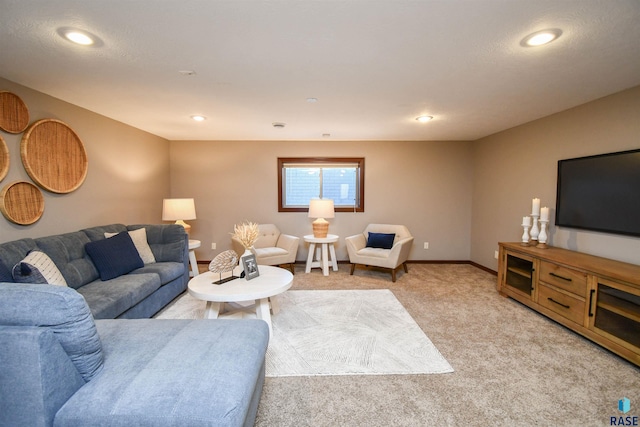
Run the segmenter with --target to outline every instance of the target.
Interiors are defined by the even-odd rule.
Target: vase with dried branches
[[[257,223],[250,222],[245,220],[243,223],[234,225],[234,231],[231,236],[235,238],[242,244],[245,250],[240,259],[240,266],[242,266],[241,260],[242,256],[251,254],[251,249],[258,238],[259,234],[259,228]]]
[[[258,224],[246,221],[241,224],[234,225],[234,233],[231,235],[238,240],[243,246],[245,250],[249,250],[253,246],[259,235],[259,231]]]

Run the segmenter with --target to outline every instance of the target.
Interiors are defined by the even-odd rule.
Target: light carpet
[[[271,377],[296,376],[344,375],[434,374],[454,372],[452,368],[389,289],[370,290],[291,290],[278,296],[279,312],[272,316],[273,331],[266,357],[266,376]],[[186,294],[157,316],[157,318],[203,318],[205,303]]]

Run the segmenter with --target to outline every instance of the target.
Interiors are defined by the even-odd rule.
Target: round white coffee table
[[[256,317],[267,322],[271,335],[272,329],[270,310],[270,299],[271,307],[275,314],[277,307],[272,297],[284,292],[292,286],[293,276],[290,271],[278,267],[259,265],[259,276],[250,280],[239,278],[219,285],[212,283],[220,279],[220,275],[212,272],[205,272],[191,279],[188,284],[188,293],[196,298],[207,301],[205,318],[214,319],[224,312],[229,314],[230,310],[224,311],[224,304],[236,303],[247,301],[256,301],[253,305],[248,306],[242,305],[234,305],[235,310],[244,311],[255,309]],[[231,273],[225,273],[223,277],[227,276]],[[237,268],[234,275],[238,275]]]
[[[323,275],[328,277],[329,271],[329,262],[335,271],[338,271],[338,268],[335,253],[334,243],[338,241],[339,237],[338,235],[329,234],[323,238],[315,237],[312,235],[304,235],[304,241],[310,243],[305,272],[305,273],[309,273],[311,268],[318,267],[322,268]],[[316,245],[321,245],[317,249]]]

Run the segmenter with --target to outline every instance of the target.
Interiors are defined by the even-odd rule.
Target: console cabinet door
[[[502,291],[512,296],[519,296],[527,300],[535,301],[535,285],[536,281],[535,274],[537,261],[531,257],[523,254],[509,251],[505,251],[503,255],[502,280],[501,286]]]
[[[589,310],[590,322],[589,328],[598,334],[628,349],[635,354],[640,354],[640,289],[636,287],[614,281],[597,278],[597,283],[591,297]]]

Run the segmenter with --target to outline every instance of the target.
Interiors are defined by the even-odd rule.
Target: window
[[[364,212],[364,158],[278,158],[278,190],[279,212],[308,212],[309,201],[313,198],[333,199],[336,212]]]

